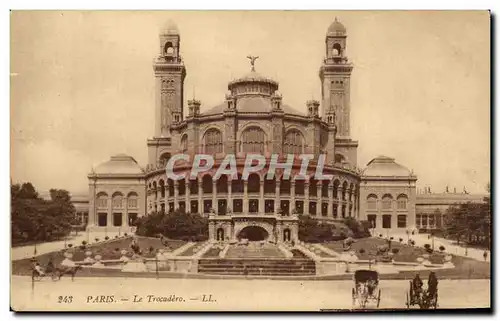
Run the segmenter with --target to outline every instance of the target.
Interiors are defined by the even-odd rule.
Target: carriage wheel
[[[58,272],[56,271],[54,271],[51,275],[51,277],[52,281],[56,281],[60,280],[60,276]]]
[[[434,304],[434,309],[437,309],[438,305],[438,294],[436,291],[435,295]]]
[[[355,290],[356,289],[352,288],[352,304],[354,307],[356,299],[356,297]]]
[[[381,296],[381,289],[379,289],[377,300],[377,308],[379,308]]]
[[[410,301],[408,291],[406,294],[406,305],[408,309],[410,306]]]

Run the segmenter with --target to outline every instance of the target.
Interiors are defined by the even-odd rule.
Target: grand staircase
[[[316,275],[315,261],[307,258],[292,258],[288,259],[282,258],[265,258],[259,259],[253,258],[249,259],[241,258],[227,258],[221,259],[217,258],[213,259],[209,258],[200,259],[198,265],[198,272],[203,274],[226,275],[264,275],[282,276],[305,275]]]

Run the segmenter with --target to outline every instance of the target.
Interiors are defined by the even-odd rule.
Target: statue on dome
[[[255,62],[259,57],[260,56],[256,56],[250,55],[246,57],[250,60],[250,61],[252,69],[251,70],[251,71],[255,71]]]

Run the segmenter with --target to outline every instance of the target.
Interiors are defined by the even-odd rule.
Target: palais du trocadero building
[[[227,92],[218,105],[200,113],[201,102],[193,99],[185,104],[184,85],[187,69],[181,57],[181,34],[174,23],[168,22],[159,35],[159,53],[153,64],[155,93],[155,135],[147,141],[149,163],[141,167],[133,157],[121,154],[94,168],[89,175],[89,215],[88,228],[92,230],[130,230],[138,217],[157,211],[169,212],[178,208],[188,212],[208,215],[210,240],[224,241],[245,238],[282,242],[297,239],[298,214],[305,214],[326,221],[353,217],[360,220],[369,220],[377,232],[414,229],[415,221],[416,177],[407,169],[388,157],[376,157],[362,170],[357,167],[358,142],[350,137],[350,91],[353,66],[346,55],[347,37],[346,28],[335,19],[325,33],[325,59],[318,63],[322,89],[321,101],[310,100],[295,108],[287,105],[278,91],[278,82],[255,72],[255,57],[249,56],[251,70],[245,75],[228,83]],[[294,162],[291,179],[281,179],[280,174],[271,180],[266,178],[266,171],[251,174],[246,182],[241,179],[243,162],[248,152],[265,155],[268,164],[271,153],[283,155],[281,162],[285,162],[287,154],[326,154],[326,163],[322,173],[334,175],[332,180],[317,181],[313,179],[295,180],[293,175],[300,170],[300,162]],[[213,155],[215,160],[214,170],[200,173],[197,179],[173,181],[166,178],[165,165],[171,155],[178,153],[193,155],[198,153]],[[216,169],[226,154],[236,154],[239,179],[223,175],[217,180],[212,179]],[[312,162],[308,168],[314,173],[316,163]]]

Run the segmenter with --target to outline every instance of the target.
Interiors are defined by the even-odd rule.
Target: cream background
[[[28,11],[11,13],[11,177],[14,182],[31,180],[40,191],[55,187],[86,193],[86,176],[92,165],[108,159],[113,154],[124,152],[134,156],[143,166],[147,160],[146,138],[153,134],[154,92],[152,61],[158,50],[158,30],[169,17],[176,22],[181,34],[181,53],[187,68],[185,100],[191,99],[195,87],[196,98],[202,100],[202,111],[223,101],[228,81],[249,71],[247,54],[260,55],[255,67],[258,72],[279,81],[284,103],[305,111],[305,101],[312,97],[320,99],[319,67],[324,53],[324,39],[327,28],[336,15],[348,30],[347,54],[354,65],[351,87],[351,124],[353,139],[359,140],[358,165],[362,166],[379,154],[389,155],[418,174],[420,187],[431,185],[433,191],[443,191],[446,184],[460,192],[465,184],[470,192],[483,192],[490,175],[490,52],[489,15],[488,11],[446,12],[348,12],[319,11],[289,12],[165,12],[157,11],[129,12]]]

